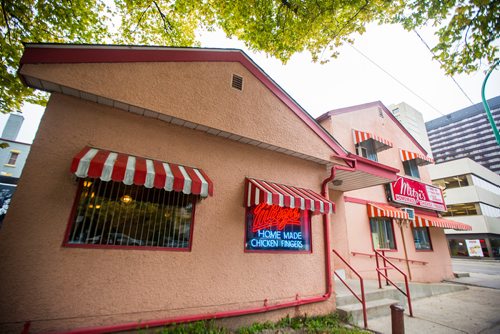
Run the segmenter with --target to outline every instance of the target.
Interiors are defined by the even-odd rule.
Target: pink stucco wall
[[[283,103],[270,93],[268,88],[239,63],[199,62],[172,62],[170,63],[158,63],[74,64],[55,64],[23,65],[21,73],[74,89],[81,90],[135,106],[153,110],[159,113],[177,117],[183,120],[204,125],[327,160],[330,160],[332,150],[317,136]],[[230,87],[233,73],[243,77],[243,92]]]
[[[1,278],[0,329],[18,331],[24,321],[32,321],[32,331],[60,330],[84,326],[94,326],[260,306],[266,298],[270,304],[295,299],[296,294],[303,298],[325,293],[325,273],[323,233],[320,215],[312,218],[312,254],[260,254],[244,253],[244,180],[246,176],[308,188],[319,192],[321,181],[328,176],[325,166],[126,112],[59,94],[53,94],[34,142],[13,202],[0,234],[0,248]],[[86,145],[201,168],[210,176],[214,183],[214,196],[197,203],[192,252],[66,248],[61,246],[78,184],[69,171],[71,160]],[[52,68],[42,75],[56,75],[87,89],[111,96],[164,113],[179,114],[184,118],[218,127],[292,147],[325,157],[330,149],[274,97],[249,78],[246,95],[230,99],[217,88],[207,91],[202,88],[218,84],[219,76],[233,71],[230,63],[228,72],[216,63],[208,73],[203,65],[192,69],[193,64],[185,64],[188,69],[183,78],[178,72],[186,70],[173,65],[158,69],[163,73],[151,84],[142,75],[143,71],[153,75],[151,67],[137,72],[137,76],[121,78],[131,71],[130,65],[108,73],[98,66],[75,70]],[[276,318],[297,312],[326,313],[334,308],[333,298],[327,302],[274,312],[259,319]],[[143,79],[146,87],[130,83]],[[311,139],[311,145],[302,143],[304,136]]]
[[[383,164],[400,169],[400,175],[405,175],[399,152],[399,148],[421,153],[418,148],[389,116],[378,105],[362,109],[338,114],[321,121],[324,127],[331,130],[336,139],[348,150],[355,153],[355,147],[352,134],[352,129],[369,132],[394,142],[394,147],[378,153],[378,161]],[[373,248],[368,215],[365,204],[346,202],[343,210],[338,210],[333,219],[333,231],[341,231],[341,235],[334,236],[333,247],[339,250],[364,277],[372,279],[376,278],[376,269],[375,259],[362,255],[353,256],[353,252],[373,254]],[[393,223],[397,250],[386,254],[395,257],[404,259],[403,236],[405,241],[408,259],[427,262],[427,264],[410,263],[410,268],[412,280],[418,282],[438,282],[452,276],[451,261],[444,230],[439,228],[429,228],[433,251],[416,251],[411,228],[404,225],[402,231],[397,224]],[[340,203],[345,201],[344,196],[371,202],[387,203],[386,195],[383,185],[337,194],[331,190],[330,196]],[[431,183],[428,172],[425,166],[419,168],[420,182]],[[409,272],[405,261],[395,261],[403,271]],[[335,269],[346,269],[342,263],[335,261]],[[400,275],[391,273],[391,278],[401,279]],[[383,118],[378,114],[381,110]]]

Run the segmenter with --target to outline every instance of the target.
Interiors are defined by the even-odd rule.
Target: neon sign
[[[256,232],[266,228],[272,228],[274,225],[280,232],[288,225],[300,225],[300,210],[296,208],[295,209],[289,208],[283,208],[276,205],[270,205],[262,203],[253,208],[254,218],[253,223],[252,232]]]
[[[262,203],[254,207],[247,208],[246,229],[246,241],[245,248],[250,251],[283,251],[306,252],[310,251],[310,217],[308,211],[302,211],[296,208],[286,208]]]

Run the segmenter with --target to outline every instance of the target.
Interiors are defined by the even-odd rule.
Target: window
[[[476,215],[480,215],[481,213],[481,208],[479,204],[480,203],[460,203],[462,204],[457,204],[447,205],[447,211],[442,213],[443,216],[457,216]]]
[[[173,191],[133,185],[126,185],[121,182],[105,182],[98,179],[85,178],[80,181],[78,196],[75,203],[68,233],[65,241],[65,245],[91,245],[95,247],[128,247],[165,249],[190,250],[192,235],[196,196]]]
[[[375,249],[396,249],[392,223],[390,218],[371,218],[370,223],[373,245]]]
[[[433,184],[449,189],[463,187],[469,186],[467,175],[459,175],[457,176],[449,177],[435,180],[434,179]]]
[[[418,228],[413,228],[413,236],[416,250],[432,250],[432,246],[431,244],[429,231],[428,227],[416,227]]]
[[[246,215],[246,230],[245,251],[276,251],[299,252],[311,252],[311,247],[310,224],[311,224],[310,211],[296,208],[291,208],[281,207],[277,205],[269,205],[265,203],[247,208]]]
[[[357,144],[356,145],[356,149],[357,155],[358,155],[373,161],[378,161],[374,143],[373,140],[369,139],[371,140],[366,140]]]
[[[420,178],[418,167],[417,162],[416,164],[416,159],[412,159],[412,160],[403,161],[403,165],[405,174],[412,177],[419,178]]]
[[[19,152],[11,151],[10,154],[9,161],[8,159],[7,165],[15,166],[16,164],[17,159],[19,155]]]

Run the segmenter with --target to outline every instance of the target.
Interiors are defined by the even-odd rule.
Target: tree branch
[[[151,7],[152,3],[144,10],[139,18],[138,22],[137,22],[136,26],[132,32],[134,34],[139,27],[142,20],[145,14]],[[156,3],[155,4],[156,6]]]
[[[9,21],[6,10],[5,5],[5,0],[2,0],[1,3],[2,11],[3,15],[6,25],[8,35],[9,43],[12,44],[11,33],[10,27],[9,25]]]
[[[163,21],[165,30],[168,33],[172,31],[172,26],[165,14],[161,11],[161,9],[156,1],[153,1],[153,2],[159,13]],[[167,26],[168,24],[168,28]]]

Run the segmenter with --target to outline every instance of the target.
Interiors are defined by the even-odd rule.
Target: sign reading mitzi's
[[[391,183],[390,186],[392,201],[403,204],[405,204],[443,212],[447,210],[444,201],[441,190],[437,187],[419,182],[405,177],[399,176],[397,180]]]

